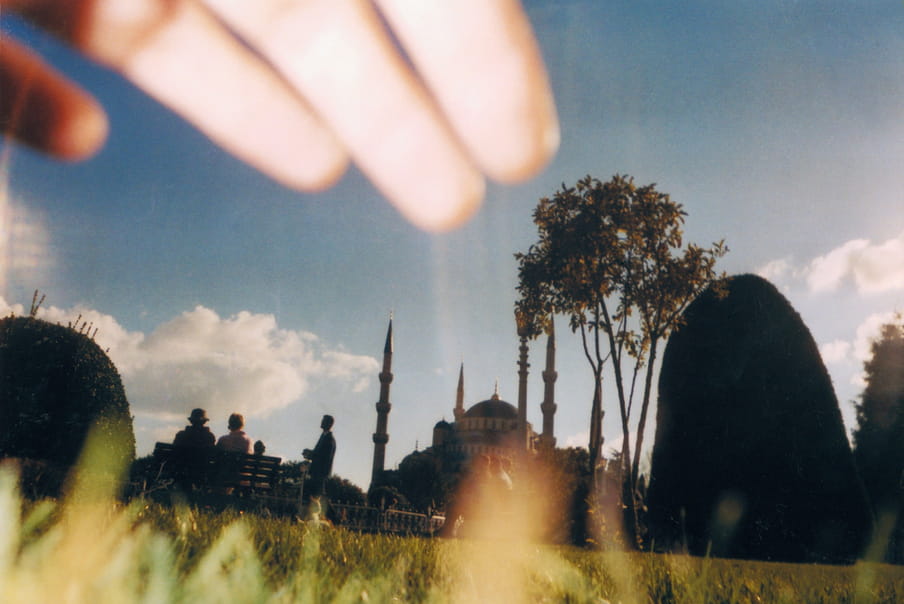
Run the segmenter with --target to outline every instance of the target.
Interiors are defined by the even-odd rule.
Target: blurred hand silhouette
[[[554,103],[538,47],[519,0],[0,0],[2,10],[14,12],[115,70],[187,120],[223,148],[289,187],[312,192],[331,185],[343,174],[350,157],[404,216],[423,229],[440,230],[456,226],[472,214],[484,195],[484,175],[502,182],[517,182],[538,172],[558,147],[559,133]],[[0,123],[5,134],[50,155],[70,160],[89,157],[102,146],[108,127],[104,111],[92,97],[47,64],[23,44],[4,36],[0,41]]]

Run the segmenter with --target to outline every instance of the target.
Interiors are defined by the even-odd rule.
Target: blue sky
[[[96,94],[110,114],[112,132],[102,152],[83,164],[56,163],[2,140],[7,182],[0,242],[0,307],[27,308],[34,288],[46,293],[45,318],[58,321],[80,312],[100,326],[97,338],[120,368],[136,420],[139,453],[149,453],[155,440],[170,440],[193,406],[206,406],[215,432],[223,433],[229,412],[244,411],[250,436],[264,440],[270,452],[293,460],[316,441],[320,414],[336,415],[336,472],[366,488],[369,479],[380,356],[390,310],[394,313],[395,349],[387,463],[391,467],[416,446],[428,445],[435,421],[451,417],[459,364],[464,361],[466,405],[490,397],[497,379],[503,399],[516,401],[515,252],[526,250],[537,236],[530,214],[538,199],[588,174],[604,179],[622,172],[671,194],[688,212],[686,239],[704,244],[724,238],[731,251],[719,264],[727,273],[758,272],[774,282],[800,313],[823,351],[845,417],[850,426],[865,347],[884,317],[904,307],[904,4],[896,0],[873,2],[620,2],[527,0],[526,4],[550,72],[562,127],[561,149],[544,173],[519,186],[490,185],[484,205],[474,220],[453,233],[431,236],[407,224],[354,168],[331,190],[307,195],[288,190],[240,163],[124,81],[4,16],[2,33],[30,40],[48,60]],[[592,384],[576,338],[559,321],[558,443],[585,444]],[[544,342],[534,342],[528,418],[539,427]],[[609,392],[604,429],[610,444],[619,432],[614,396]]]

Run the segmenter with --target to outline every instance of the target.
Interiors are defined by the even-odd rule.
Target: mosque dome
[[[482,418],[505,419],[517,420],[518,414],[516,407],[509,403],[500,399],[496,393],[492,398],[477,403],[469,408],[463,417],[471,419]]]
[[[438,429],[447,430],[451,430],[452,428],[452,424],[451,424],[444,419],[436,423],[434,427],[434,430]]]

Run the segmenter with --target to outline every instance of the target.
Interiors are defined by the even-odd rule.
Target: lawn
[[[13,473],[0,472],[0,602],[85,602],[467,602],[740,602],[894,602],[904,600],[904,568],[867,563],[846,567],[784,564],[697,558],[673,555],[591,551],[506,538],[461,540],[430,539],[360,534],[316,523],[227,512],[218,513],[185,506],[166,507],[139,499],[128,504],[116,503],[110,492],[93,485],[82,485],[65,501],[24,502],[17,492]]]

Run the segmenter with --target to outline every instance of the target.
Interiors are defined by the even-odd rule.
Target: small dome
[[[509,403],[498,398],[498,396],[494,396],[493,398],[477,403],[468,409],[464,417],[469,418],[496,418],[517,420],[518,415],[516,407]]]
[[[439,429],[446,430],[450,430],[452,429],[452,425],[448,422],[443,419],[436,423],[434,427],[434,430]]]

